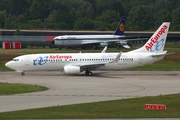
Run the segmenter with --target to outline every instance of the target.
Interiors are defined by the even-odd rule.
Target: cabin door
[[[29,57],[25,57],[25,65],[29,65],[30,63],[30,58]]]
[[[142,64],[142,57],[143,56],[139,55],[138,60],[139,64]]]

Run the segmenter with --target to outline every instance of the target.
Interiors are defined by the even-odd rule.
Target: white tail
[[[144,46],[136,50],[130,52],[145,52],[158,53],[163,51],[164,49],[165,44],[169,28],[170,24],[170,22],[164,22],[151,37],[146,43]]]

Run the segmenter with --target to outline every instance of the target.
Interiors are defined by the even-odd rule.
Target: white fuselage
[[[164,56],[155,57],[151,57],[152,53],[122,53],[120,58],[118,62],[111,63],[113,60],[118,54],[119,53],[82,53],[60,54],[56,54],[52,53],[54,54],[32,54],[20,56],[15,58],[7,63],[6,62],[6,66],[12,66],[9,68],[11,68],[17,71],[63,71],[65,66],[86,66],[96,64],[100,65],[101,64],[105,64],[97,69],[111,70],[115,70],[128,68],[140,66],[151,63],[153,63],[164,58]]]
[[[54,38],[54,44],[57,45],[64,47],[73,47],[83,45],[89,44],[104,43],[120,41],[121,40],[117,40],[119,39],[117,38],[124,37],[124,34],[123,36],[115,35],[65,35],[63,36],[58,36]]]

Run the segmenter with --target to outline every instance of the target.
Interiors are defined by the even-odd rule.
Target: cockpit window
[[[55,39],[53,40],[61,40],[57,38]]]
[[[19,59],[13,59],[13,61],[19,61]]]

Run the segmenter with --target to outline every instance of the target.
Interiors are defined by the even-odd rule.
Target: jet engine
[[[123,47],[127,49],[131,48],[130,47],[127,42],[126,40],[120,40],[118,44]]]
[[[101,43],[100,42],[99,47],[104,47],[108,46],[108,43],[106,42],[102,42],[104,43]]]
[[[78,66],[65,66],[64,69],[64,74],[76,74],[80,73],[80,67]]]

